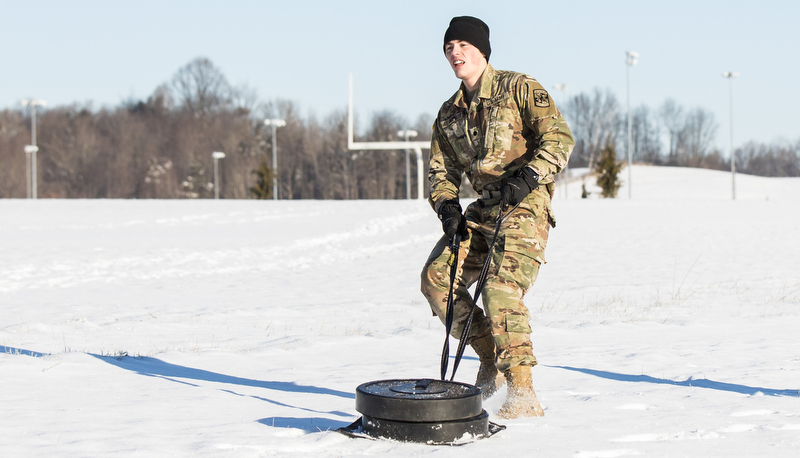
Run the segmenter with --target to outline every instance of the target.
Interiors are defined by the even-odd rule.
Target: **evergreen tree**
[[[267,164],[266,160],[262,159],[258,169],[252,171],[257,177],[257,181],[255,185],[249,188],[250,193],[257,199],[272,199],[272,169]]]
[[[615,198],[622,183],[618,177],[623,167],[623,163],[616,160],[616,152],[613,144],[607,143],[605,147],[601,152],[595,167],[597,174],[597,185],[602,189],[601,193],[604,198]]]

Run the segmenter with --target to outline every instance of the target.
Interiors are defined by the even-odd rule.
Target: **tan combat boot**
[[[544,416],[544,413],[532,386],[531,367],[519,365],[508,370],[504,373],[508,383],[508,390],[507,399],[498,413],[498,417],[505,419],[512,419],[522,417]]]
[[[470,345],[479,357],[480,364],[475,385],[481,389],[482,393],[482,399],[487,399],[495,393],[505,382],[505,378],[497,369],[495,365],[496,354],[493,336],[491,334],[483,337],[472,339]]]

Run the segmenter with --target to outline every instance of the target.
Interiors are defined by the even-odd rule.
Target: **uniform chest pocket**
[[[486,140],[486,149],[497,152],[510,150],[515,138],[521,135],[520,117],[516,108],[509,106],[492,106],[489,112],[488,133]]]
[[[477,155],[475,149],[471,146],[469,138],[466,130],[467,128],[465,116],[443,125],[442,129],[460,162],[464,165],[468,165],[474,160]]]

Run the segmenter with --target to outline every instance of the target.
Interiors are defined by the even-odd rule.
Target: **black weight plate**
[[[466,443],[478,439],[490,436],[488,414],[485,410],[479,416],[460,420],[437,422],[403,422],[374,418],[364,414],[362,421],[363,432],[373,437],[409,442],[418,442],[436,445]]]
[[[387,380],[368,382],[361,385],[356,390],[355,409],[363,415],[381,419],[408,422],[437,422],[468,419],[480,415],[483,410],[480,388],[462,383],[428,379],[419,380]]]

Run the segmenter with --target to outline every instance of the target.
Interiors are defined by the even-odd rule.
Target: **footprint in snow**
[[[784,425],[778,428],[774,428],[772,429],[781,430],[800,430],[800,424],[784,424]]]
[[[637,404],[633,403],[635,404],[627,404],[621,405],[616,407],[616,409],[623,410],[648,410],[652,407],[646,404]]]
[[[770,410],[747,410],[745,411],[737,411],[732,413],[731,416],[736,417],[761,416],[776,414],[777,412]]]
[[[717,431],[724,433],[736,433],[749,431],[753,430],[758,426],[751,424],[733,424],[722,428]]]
[[[653,442],[666,441],[670,439],[670,434],[666,433],[650,433],[644,434],[631,435],[618,438],[614,439],[610,439],[610,442]]]
[[[613,450],[589,451],[580,451],[575,454],[573,458],[613,458],[625,456],[638,455],[643,454],[640,451],[631,449],[615,449]]]
[[[688,432],[666,433],[653,433],[630,435],[612,439],[609,439],[609,442],[620,442],[624,443],[639,442],[652,442],[675,441],[691,439],[716,439],[720,437],[717,432],[701,430],[694,430]]]

